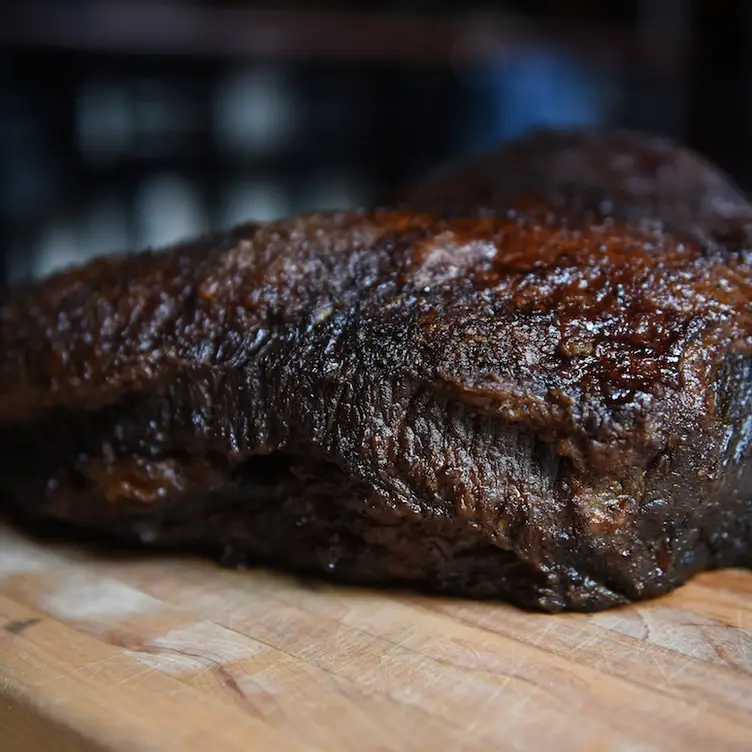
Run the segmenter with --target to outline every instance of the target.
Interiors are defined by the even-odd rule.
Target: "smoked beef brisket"
[[[752,269],[745,250],[618,222],[576,223],[549,208],[544,219],[517,211],[512,216],[445,218],[410,211],[338,212],[240,228],[158,252],[107,258],[6,293],[0,308],[0,479],[3,502],[32,520],[52,519],[140,543],[203,548],[215,555],[270,563],[356,582],[405,583],[445,593],[504,598],[542,610],[594,610],[667,592],[701,569],[750,563],[752,543],[752,364],[750,357]]]

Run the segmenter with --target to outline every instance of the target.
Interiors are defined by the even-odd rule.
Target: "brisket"
[[[703,242],[716,241],[728,246],[748,243],[752,233],[752,209],[742,191],[729,176],[694,152],[663,136],[626,131],[564,130],[539,129],[494,149],[444,165],[402,189],[388,203],[444,215],[477,214],[479,209],[488,212],[524,211],[528,215],[543,217],[548,213],[587,223],[609,218],[691,234]]]
[[[252,225],[164,250],[106,258],[6,292],[0,307],[0,489],[5,507],[35,523],[50,519],[134,543],[200,549],[229,561],[260,562],[360,583],[400,583],[444,593],[501,598],[541,610],[594,610],[665,593],[705,568],[749,564],[752,548],[752,363],[750,356],[752,268],[745,250],[619,222],[572,223],[566,211],[548,207],[545,216],[438,217],[413,211],[330,213]]]

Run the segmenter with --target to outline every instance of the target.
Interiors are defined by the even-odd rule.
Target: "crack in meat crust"
[[[443,592],[504,599],[548,610],[602,608],[668,591],[702,568],[749,563],[750,535],[750,268],[746,253],[617,222],[572,226],[567,217],[442,219],[406,210],[315,215],[263,225],[244,225],[231,232],[158,252],[105,259],[7,293],[0,309],[0,440],[3,499],[31,518],[52,518],[150,544],[193,546],[362,582],[406,582]]]

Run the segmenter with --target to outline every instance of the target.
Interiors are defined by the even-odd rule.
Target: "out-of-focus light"
[[[563,128],[597,126],[607,121],[613,104],[613,84],[600,72],[585,64],[574,55],[560,50],[537,47],[526,49],[499,49],[498,54],[488,53],[485,64],[455,69],[455,75],[466,88],[473,90],[477,106],[468,108],[463,131],[461,149],[470,151],[489,147],[501,141],[514,138],[533,128],[545,126]]]
[[[214,106],[215,128],[219,146],[227,151],[250,155],[275,152],[284,147],[294,134],[297,115],[297,104],[294,90],[285,75],[281,72],[269,70],[251,70],[229,76],[218,88]]]
[[[221,201],[220,212],[220,223],[222,227],[230,227],[250,220],[267,221],[282,218],[291,213],[289,201],[284,186],[273,181],[259,180],[236,182],[228,186]]]
[[[137,248],[161,247],[205,232],[208,228],[206,212],[198,192],[189,182],[180,176],[165,174],[147,179],[141,186],[135,199],[134,210],[137,232]]]
[[[79,227],[73,222],[61,222],[52,225],[42,234],[34,255],[34,262],[31,271],[32,276],[39,277],[85,261],[87,257],[81,238],[82,234]]]

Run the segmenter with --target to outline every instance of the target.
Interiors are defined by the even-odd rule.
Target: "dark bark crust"
[[[537,148],[549,161],[576,148],[589,167],[555,207],[543,192],[514,202],[506,173],[497,178],[504,189],[460,210],[452,196],[466,196],[473,169],[460,168],[464,186],[428,215],[410,209],[310,216],[236,230],[161,251],[98,261],[5,294],[0,309],[0,484],[3,504],[33,521],[49,519],[141,544],[203,549],[225,560],[263,562],[360,583],[399,583],[462,596],[499,597],[534,608],[594,610],[665,593],[705,568],[749,564],[752,539],[752,364],[750,354],[752,273],[746,251],[746,202],[726,178],[673,145],[650,191],[640,180],[626,184],[614,141],[559,142],[544,136]],[[637,196],[613,222],[574,198],[609,194],[619,179]],[[493,159],[517,162],[522,187],[543,179],[536,150],[525,140]],[[655,226],[656,212],[672,202],[658,192],[676,189],[678,169],[688,207]],[[629,149],[654,149],[654,143],[630,136]],[[554,160],[548,186],[561,195]]]

